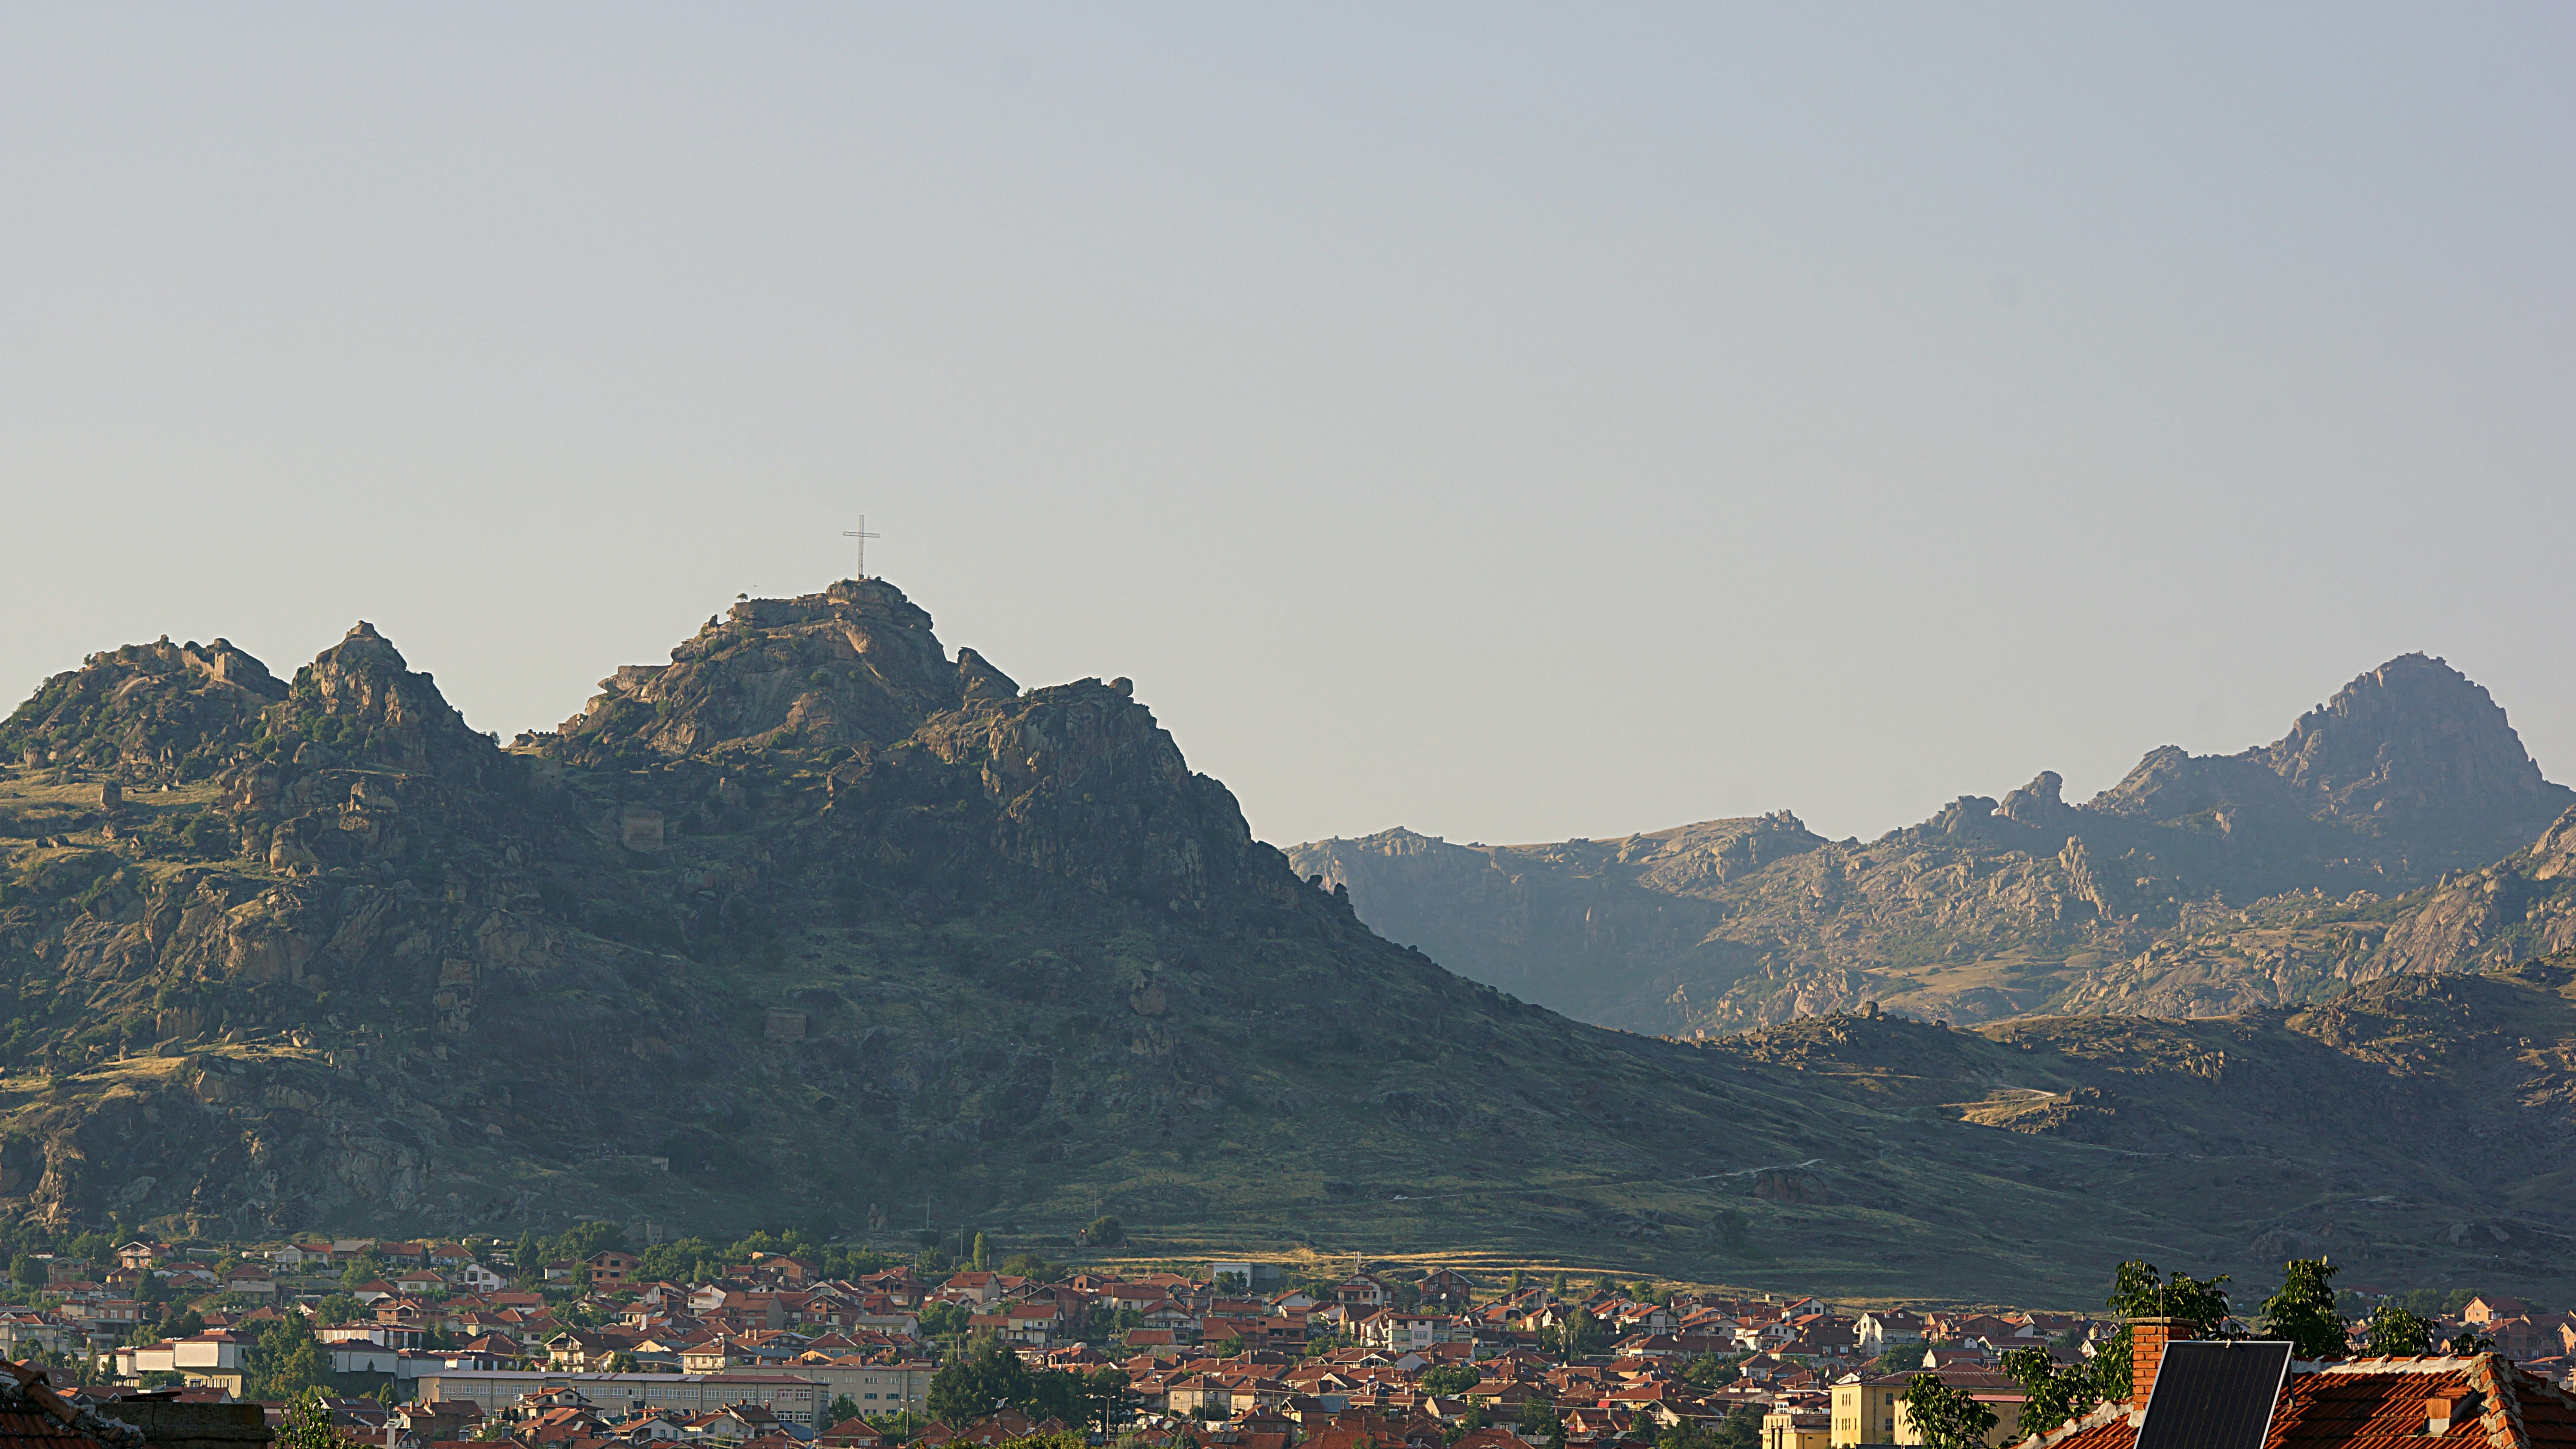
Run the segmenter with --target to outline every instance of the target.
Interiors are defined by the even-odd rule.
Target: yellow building
[[[1851,1449],[1855,1446],[1895,1445],[1902,1442],[1896,1437],[1898,1406],[1907,1384],[1906,1376],[1855,1377],[1832,1385],[1829,1432],[1829,1449]]]
[[[1902,1402],[1911,1374],[1869,1378],[1858,1378],[1833,1385],[1829,1449],[1853,1449],[1857,1446],[1915,1446],[1923,1443]],[[2017,1442],[2019,1421],[2027,1398],[2019,1385],[1997,1370],[1947,1367],[1937,1372],[1948,1386],[1964,1391],[1995,1415],[1995,1422],[1981,1440],[1992,1449]]]
[[[1813,1411],[1776,1408],[1766,1414],[1762,1424],[1761,1449],[1830,1449],[1830,1415]]]

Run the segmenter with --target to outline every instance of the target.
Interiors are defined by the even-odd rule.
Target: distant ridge
[[[2118,784],[2080,805],[2063,801],[2061,777],[2048,770],[1999,799],[1963,794],[1928,820],[1866,845],[1823,841],[1785,812],[1606,840],[1509,847],[1457,846],[1400,830],[1291,848],[1296,870],[1348,888],[1364,921],[1461,972],[1589,1020],[1636,1030],[1683,1034],[1729,1031],[1877,1000],[1896,1010],[1969,1021],[2133,1000],[2193,1013],[2305,998],[2336,977],[2199,961],[2186,968],[2189,991],[2160,990],[2157,951],[2225,919],[2247,926],[2285,910],[2312,911],[2309,894],[2384,901],[2519,850],[2576,801],[2576,792],[2546,780],[2489,693],[2438,658],[2408,653],[2354,679],[2273,743],[2223,757],[2156,748]]]

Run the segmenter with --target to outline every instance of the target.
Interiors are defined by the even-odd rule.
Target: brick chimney
[[[2166,1346],[2179,1337],[2187,1335],[2191,1326],[2185,1319],[2159,1318],[2131,1318],[2132,1385],[2131,1406],[2141,1412],[2147,1407]]]

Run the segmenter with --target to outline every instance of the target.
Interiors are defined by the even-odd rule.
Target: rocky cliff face
[[[1296,869],[1348,887],[1364,920],[1463,972],[1589,1020],[1667,1034],[1723,1032],[1873,1000],[1913,1015],[1987,1021],[2035,1010],[2143,1009],[2192,1015],[2302,999],[2314,990],[2432,959],[2413,946],[2368,966],[2345,958],[2380,947],[2377,903],[2513,852],[2576,797],[2545,780],[2488,694],[2439,660],[2409,654],[2356,679],[2272,745],[2216,758],[2161,747],[2095,800],[2070,806],[2053,771],[1997,798],[1964,794],[1929,820],[1869,844],[1824,842],[1804,833],[1744,836],[1782,842],[1740,859],[1678,845],[1695,832],[1745,830],[1752,822],[1719,822],[1655,836],[1539,847],[1454,847],[1401,832],[1293,848]],[[2317,914],[2319,892],[2351,919],[2335,941],[2206,948],[2217,933],[2267,930]]]

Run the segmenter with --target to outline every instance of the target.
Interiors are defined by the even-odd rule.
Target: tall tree
[[[2284,1284],[2260,1307],[2264,1328],[2269,1337],[2292,1342],[2294,1356],[2303,1359],[2340,1359],[2349,1355],[2349,1324],[2336,1310],[2331,1278],[2340,1270],[2323,1258],[2312,1260],[2292,1260],[2284,1264]]]
[[[2155,1264],[2131,1259],[2118,1265],[2106,1304],[2119,1319],[2157,1317],[2181,1320],[2185,1330],[2181,1337],[2204,1339],[2221,1336],[2231,1311],[2227,1292],[2228,1274],[2201,1281],[2179,1272],[2161,1278]],[[2091,1361],[2096,1395],[2102,1401],[2126,1400],[2132,1392],[2132,1331],[2124,1324],[2111,1339],[2102,1344]]]
[[[1093,1420],[1099,1423],[1104,1437],[1115,1437],[1117,1424],[1125,1419],[1133,1398],[1130,1391],[1131,1377],[1125,1370],[1104,1366],[1081,1379],[1081,1395],[1090,1408]]]

